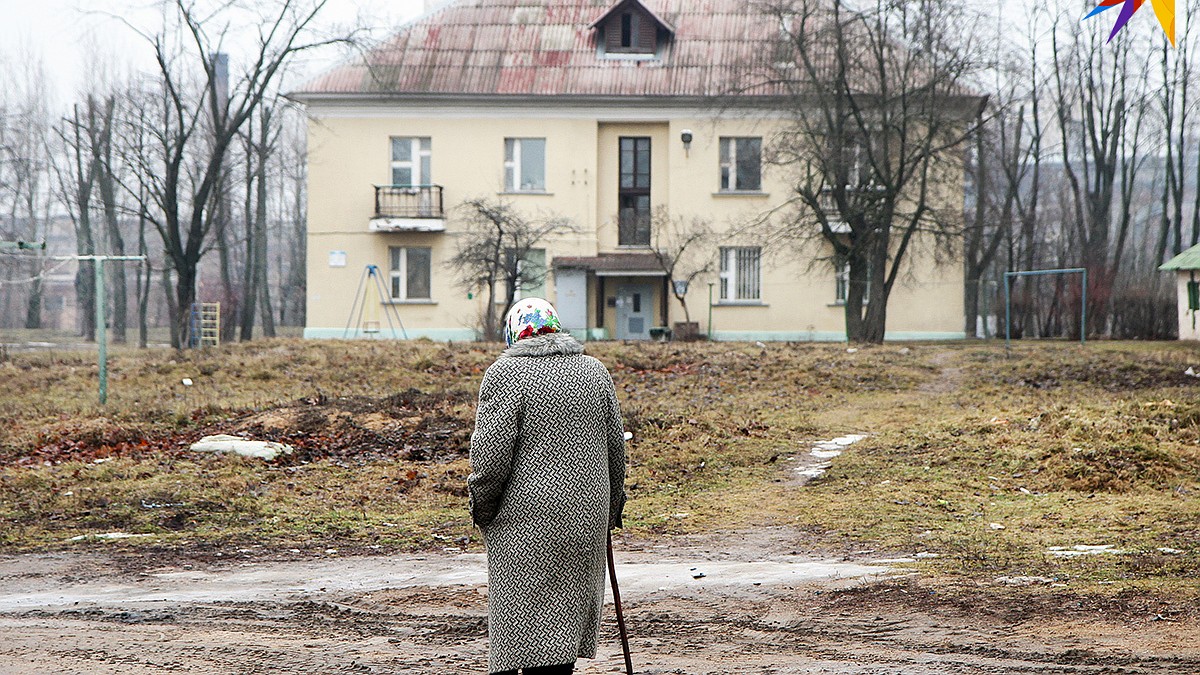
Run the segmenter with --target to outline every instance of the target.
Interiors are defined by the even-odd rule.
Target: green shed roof
[[[1163,271],[1178,270],[1200,270],[1200,243],[1184,251],[1159,267],[1158,269]]]

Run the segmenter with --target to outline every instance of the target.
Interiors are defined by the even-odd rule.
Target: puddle
[[[65,556],[16,556],[0,560],[0,579],[22,578],[19,591],[9,582],[0,593],[0,613],[79,606],[124,606],[147,603],[185,604],[190,603],[274,601],[344,594],[359,594],[388,589],[419,587],[483,586],[487,583],[486,558],[482,553],[399,557],[369,557],[289,562],[246,563],[202,569],[164,568],[135,576],[74,570],[93,558]],[[698,592],[706,590],[732,592],[754,588],[828,582],[853,583],[892,573],[888,566],[786,556],[766,560],[738,561],[695,558],[617,563],[617,573],[622,593],[630,597]]]

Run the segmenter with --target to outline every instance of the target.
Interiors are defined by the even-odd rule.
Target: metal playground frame
[[[1006,313],[1005,344],[1006,350],[1010,349],[1011,335],[1011,290],[1012,280],[1019,277],[1031,276],[1060,275],[1082,273],[1081,315],[1080,322],[1080,344],[1086,344],[1086,325],[1087,285],[1088,272],[1086,268],[1062,268],[1058,269],[1019,271],[1013,271],[1005,272],[1005,309]]]

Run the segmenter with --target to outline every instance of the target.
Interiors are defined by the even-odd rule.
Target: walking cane
[[[623,651],[627,675],[634,675],[628,638],[616,575],[611,534],[610,530],[607,540],[607,557],[611,586],[618,625]]]

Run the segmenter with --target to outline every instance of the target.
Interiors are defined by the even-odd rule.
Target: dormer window
[[[621,14],[620,41],[620,47],[623,49],[630,49],[635,48],[635,43],[634,39],[636,28],[636,15],[630,12],[625,12]]]
[[[598,53],[601,57],[647,59],[657,58],[674,32],[672,27],[652,12],[639,0],[621,0],[592,24],[591,28],[598,30],[597,41]]]

